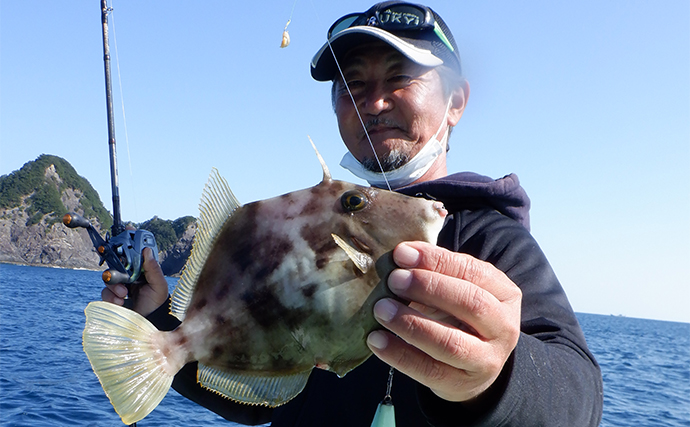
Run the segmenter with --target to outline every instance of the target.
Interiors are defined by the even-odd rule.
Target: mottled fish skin
[[[173,332],[160,331],[146,319],[134,311],[102,301],[91,302],[85,310],[86,320],[83,337],[84,350],[109,399],[125,424],[135,423],[148,415],[166,395],[177,373],[187,362],[198,361],[197,378],[202,387],[242,403],[275,407],[292,399],[305,387],[311,371],[315,366],[343,376],[372,355],[366,344],[366,336],[379,326],[373,316],[373,303],[386,296],[394,297],[384,282],[394,267],[391,251],[402,241],[419,240],[435,243],[447,213],[441,203],[333,180],[319,155],[324,173],[323,182],[311,188],[241,206],[216,170],[212,174],[202,196],[200,217],[193,250],[173,295],[171,313],[183,321]]]
[[[378,326],[371,313],[374,302],[390,293],[384,283],[387,276],[394,267],[391,250],[401,241],[422,240],[434,243],[443,223],[445,211],[439,203],[378,189],[359,186],[341,181],[324,180],[317,186],[278,197],[245,205],[237,209],[223,227],[201,272],[183,323],[169,338],[166,353],[182,352],[186,361],[197,360],[205,365],[228,371],[282,375],[305,371],[317,366],[329,369],[341,376],[364,361],[371,353],[366,344],[366,335]],[[354,247],[372,257],[373,265],[366,273],[362,272],[335,242],[331,234],[335,234]],[[360,210],[350,211],[344,207],[342,199],[345,192],[366,200],[366,206]]]

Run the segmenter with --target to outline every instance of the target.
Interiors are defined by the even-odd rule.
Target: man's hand
[[[394,260],[399,267],[389,275],[388,285],[392,292],[411,303],[407,306],[392,299],[381,299],[374,307],[375,318],[389,331],[373,331],[368,338],[369,347],[383,361],[428,387],[441,398],[451,401],[466,401],[476,397],[491,386],[500,373],[506,361],[517,344],[520,332],[521,291],[505,274],[492,265],[465,254],[457,253],[423,242],[406,242],[398,245],[393,252]]]
[[[132,286],[139,286],[139,291],[133,309],[141,315],[146,316],[155,310],[167,300],[168,296],[168,285],[163,274],[160,266],[153,256],[152,250],[148,247],[143,250],[144,260],[142,270],[147,283]],[[119,305],[123,305],[128,292],[126,286],[122,284],[106,284],[106,286],[102,291],[102,300]]]

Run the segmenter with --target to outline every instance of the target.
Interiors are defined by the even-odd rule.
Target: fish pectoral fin
[[[374,262],[373,258],[367,254],[358,250],[354,247],[348,243],[338,235],[331,233],[332,236],[335,242],[339,247],[345,251],[348,256],[362,273],[366,274]]]
[[[274,407],[279,406],[289,401],[303,390],[307,382],[311,369],[291,375],[281,376],[263,376],[255,374],[244,374],[211,367],[198,363],[197,380],[203,387],[232,400],[247,404]]]

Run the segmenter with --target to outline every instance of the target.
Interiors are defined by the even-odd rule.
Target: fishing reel
[[[146,247],[151,248],[154,257],[158,262],[158,250],[154,235],[148,230],[124,230],[111,237],[108,231],[104,240],[88,220],[75,213],[68,213],[63,218],[63,224],[69,228],[85,228],[100,258],[99,266],[106,262],[109,268],[102,273],[102,280],[107,284],[116,283],[121,283],[126,285],[143,283],[141,275],[143,263],[143,251]]]

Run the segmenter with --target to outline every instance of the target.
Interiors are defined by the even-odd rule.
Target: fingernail
[[[117,285],[115,289],[115,293],[118,297],[123,298],[127,296],[128,292],[128,290],[126,286],[122,285]]]
[[[385,333],[379,331],[375,331],[370,333],[367,339],[369,346],[373,347],[379,350],[382,350],[386,348],[388,343],[388,338]]]
[[[412,278],[412,274],[409,270],[403,269],[395,269],[390,273],[388,280],[388,285],[391,290],[396,294],[401,293],[408,289],[411,283]]]
[[[396,264],[402,267],[414,267],[418,264],[420,257],[420,253],[415,249],[405,244],[400,244],[395,248],[394,253],[394,260]]]
[[[374,314],[376,318],[384,322],[388,322],[394,317],[397,312],[397,307],[391,300],[387,299],[382,299],[375,304],[374,309]]]

